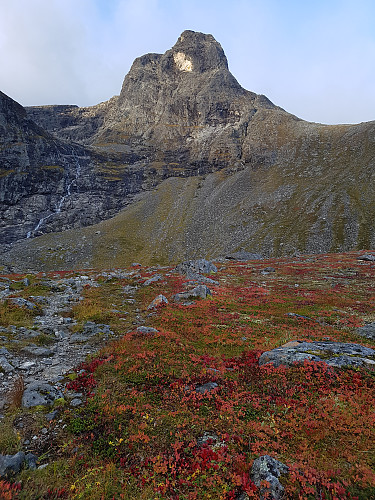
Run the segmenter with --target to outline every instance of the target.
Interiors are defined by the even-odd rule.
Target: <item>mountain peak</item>
[[[229,100],[236,94],[245,92],[229,72],[227,59],[221,46],[211,34],[206,34],[189,30],[185,30],[179,37],[174,46],[163,54],[150,53],[137,58],[134,62],[129,73],[125,78],[120,95],[119,104],[132,101],[130,105],[134,108],[134,104],[143,106],[151,100],[153,109],[157,101],[161,103],[160,98],[162,94],[164,103],[171,100],[171,94],[178,100],[184,99],[189,101],[203,92],[208,95],[202,100],[212,100],[215,92],[227,92]]]
[[[211,34],[206,34],[189,30],[185,30],[180,36],[175,44],[169,52],[172,52],[175,65],[180,71],[197,71],[201,73],[207,71],[223,68],[228,69],[227,59],[221,46]]]

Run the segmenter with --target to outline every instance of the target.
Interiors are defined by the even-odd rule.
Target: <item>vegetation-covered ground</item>
[[[219,263],[219,272],[212,276],[220,285],[209,285],[213,296],[187,305],[173,302],[172,295],[183,290],[186,278],[166,268],[157,271],[164,278],[147,286],[140,285],[156,271],[140,267],[139,273],[124,279],[102,280],[100,287],[85,289],[83,300],[70,313],[75,319],[108,323],[120,336],[67,378],[68,388],[86,394],[86,404],[75,409],[60,409],[64,425],[47,447],[39,463],[49,463],[46,468],[34,471],[25,470],[17,477],[0,483],[0,498],[147,499],[234,499],[245,491],[250,498],[259,498],[259,492],[248,476],[253,460],[267,453],[290,467],[289,474],[281,478],[286,498],[317,499],[375,498],[375,453],[374,372],[358,369],[333,370],[320,362],[288,367],[258,366],[260,353],[292,340],[353,342],[374,348],[374,342],[356,334],[356,328],[375,320],[375,262],[357,261],[358,252],[261,261]],[[112,310],[124,302],[124,287],[138,285],[132,312],[125,316]],[[137,313],[159,333],[141,335],[133,322]],[[14,453],[22,447],[22,438],[4,441],[2,453]],[[146,307],[161,292],[170,302],[153,312]],[[14,404],[9,411],[14,420],[27,411]],[[218,385],[203,394],[195,390],[209,381]],[[0,312],[0,321],[6,326],[11,323],[3,306]],[[201,438],[207,433],[212,437],[204,445]],[[59,424],[51,420],[49,431]],[[273,267],[275,272],[263,272],[266,267]],[[23,321],[17,310],[17,324]],[[98,274],[86,269],[85,274]]]

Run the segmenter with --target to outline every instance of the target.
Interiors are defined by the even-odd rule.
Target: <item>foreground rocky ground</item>
[[[244,253],[213,263],[202,260],[182,264],[176,268],[147,268],[135,263],[131,268],[102,271],[93,270],[0,276],[0,498],[237,498],[370,498],[375,494],[374,401],[375,331],[375,255],[361,252],[265,260]]]

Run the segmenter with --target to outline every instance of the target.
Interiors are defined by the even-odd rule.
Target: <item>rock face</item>
[[[118,174],[118,181],[113,183],[110,177],[98,169],[98,165],[104,165],[109,160],[74,143],[63,142],[42,129],[29,119],[24,108],[4,94],[0,93],[0,240],[3,245],[17,240],[35,237],[46,232],[55,231],[92,224],[115,213],[128,202],[128,197],[140,190],[144,181],[142,168],[137,171],[128,168]]]
[[[258,256],[282,255],[297,252],[323,252],[375,247],[375,196],[372,186],[375,174],[375,122],[330,126],[303,121],[271,103],[266,97],[243,89],[229,71],[226,57],[219,43],[210,35],[185,30],[174,46],[163,54],[148,54],[136,59],[124,80],[120,95],[96,106],[85,108],[73,106],[40,106],[26,109],[0,93],[0,157],[1,241],[7,243],[27,239],[20,244],[2,248],[4,263],[19,262],[21,266],[50,267],[74,267],[110,264],[120,266],[146,258],[151,264],[192,259],[199,255],[211,257],[231,255]],[[30,240],[43,233],[52,233],[49,238]],[[90,226],[86,232],[66,230]],[[52,249],[52,255],[46,255],[46,248]]]
[[[164,54],[147,54],[136,59],[124,81],[119,97],[91,108],[78,108],[70,106],[28,108],[29,115],[48,130],[65,139],[76,137],[83,143],[89,143],[108,150],[120,144],[123,151],[130,150],[150,158],[155,169],[199,170],[203,173],[224,166],[230,166],[241,161],[241,142],[245,138],[248,122],[259,109],[278,109],[266,98],[243,89],[229,71],[226,57],[219,43],[210,35],[185,30],[174,46]],[[86,131],[81,133],[82,126]]]

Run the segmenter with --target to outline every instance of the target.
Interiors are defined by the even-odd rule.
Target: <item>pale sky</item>
[[[182,31],[188,29],[210,33],[220,42],[227,56],[230,70],[244,88],[265,95],[277,105],[303,119],[324,123],[356,123],[375,119],[375,0],[0,0],[0,90],[23,105],[62,104],[93,105],[106,100],[120,92],[123,79],[135,58],[149,52],[163,53],[174,45]]]

